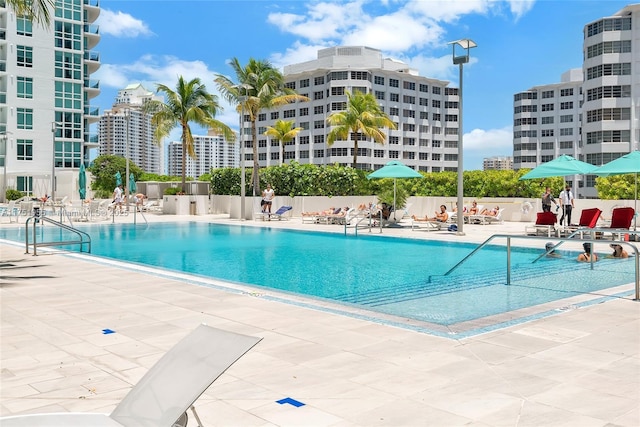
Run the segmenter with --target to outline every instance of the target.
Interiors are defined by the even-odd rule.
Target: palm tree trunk
[[[253,196],[256,197],[259,186],[259,178],[258,174],[259,170],[257,143],[256,123],[255,119],[252,114],[251,129],[252,127],[252,139],[253,165],[252,180],[253,186]]]
[[[187,150],[186,137],[183,129],[182,140],[182,159],[181,188],[181,192],[185,192],[186,180],[186,162]]]
[[[353,159],[352,168],[356,169],[357,167],[357,162],[358,144],[358,140],[357,138],[354,142],[354,152]]]
[[[284,165],[285,146],[285,142],[280,140],[282,149],[281,158],[281,165]]]

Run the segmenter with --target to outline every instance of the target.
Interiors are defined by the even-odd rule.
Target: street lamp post
[[[463,202],[464,189],[463,178],[463,64],[469,63],[469,52],[471,48],[478,47],[476,43],[469,39],[462,39],[447,43],[453,46],[453,65],[459,65],[459,110],[458,151],[458,160],[457,199],[457,230],[456,234],[461,236],[465,234],[463,230],[464,221]],[[456,55],[456,45],[464,50],[463,55]]]

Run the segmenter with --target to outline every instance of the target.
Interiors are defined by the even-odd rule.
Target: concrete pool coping
[[[640,425],[640,304],[629,297],[613,298],[591,305],[568,305],[556,315],[461,339],[448,339],[250,295],[197,286],[184,286],[184,280],[159,277],[143,271],[58,255],[26,256],[22,247],[2,244],[2,261],[15,267],[4,266],[0,290],[2,321],[0,415],[61,411],[110,412],[142,374],[180,338],[201,323],[265,338],[225,374],[195,403],[204,425],[286,426],[455,425]],[[524,223],[466,227],[464,241],[481,242],[492,232],[524,233]],[[336,226],[305,224],[294,218],[286,222],[241,222],[245,225],[337,231]],[[458,235],[385,228],[383,235],[460,240]],[[239,224],[222,216],[190,217],[148,216],[150,221],[191,220]],[[289,396],[306,406],[279,405],[276,401]],[[115,334],[101,334],[104,328],[115,330]]]

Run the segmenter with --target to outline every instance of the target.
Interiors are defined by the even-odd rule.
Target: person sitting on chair
[[[411,218],[417,221],[425,221],[446,222],[448,219],[448,214],[446,210],[446,206],[441,204],[440,208],[440,212],[435,212],[435,216],[430,218],[426,216],[424,217],[426,218],[419,218],[414,215]]]
[[[499,206],[494,207],[496,208],[490,209],[486,209],[485,207],[481,213],[481,215],[490,216],[497,216],[497,215],[499,211]]]
[[[584,252],[579,255],[577,259],[577,261],[581,262],[585,262],[598,261],[598,257],[597,254],[591,252],[591,243],[587,242],[583,243]]]
[[[477,215],[479,212],[478,205],[477,207],[477,202],[474,200],[472,203],[472,205],[468,211],[469,212],[463,211],[465,215]]]

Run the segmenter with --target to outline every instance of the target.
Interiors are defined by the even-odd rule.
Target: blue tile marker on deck
[[[304,403],[300,402],[289,397],[276,401],[276,403],[283,404],[289,404],[295,407],[300,407],[305,405]]]
[[[111,334],[116,332],[110,329],[103,329],[102,332],[104,334]]]

